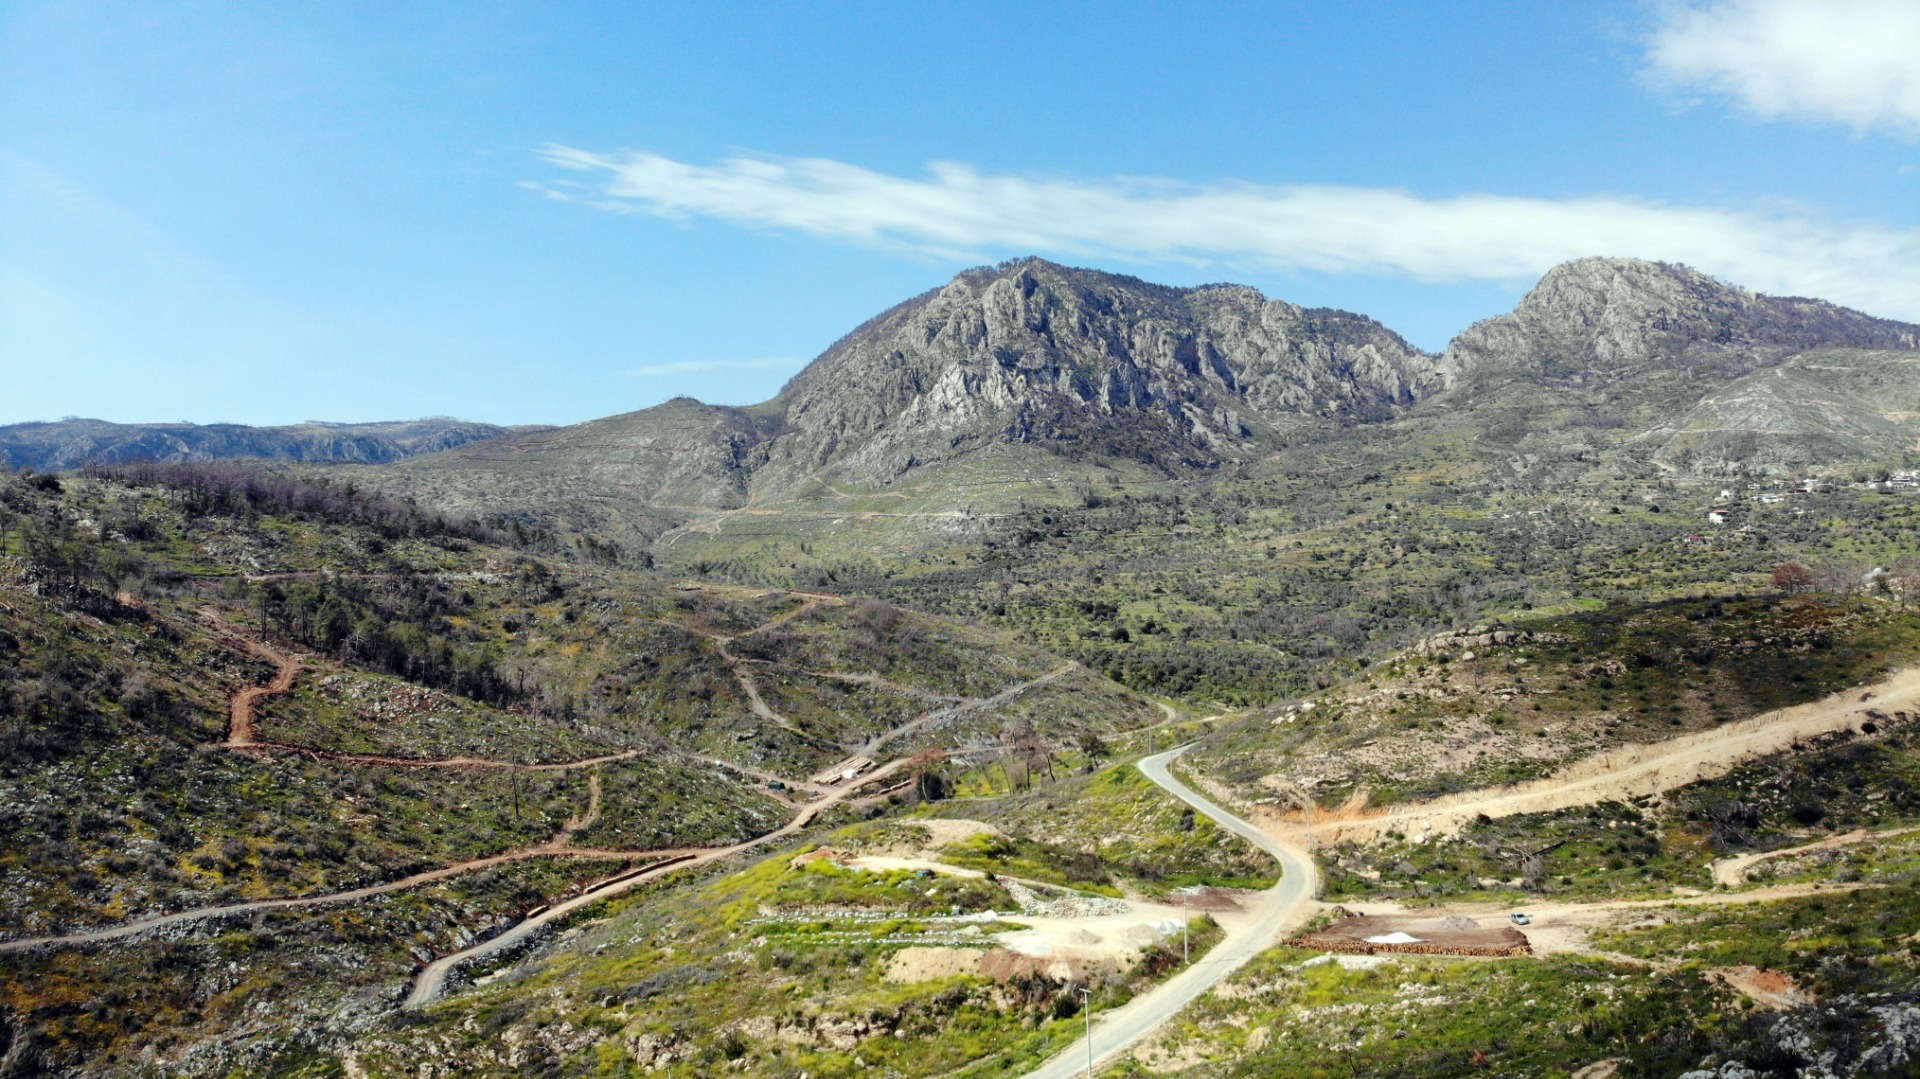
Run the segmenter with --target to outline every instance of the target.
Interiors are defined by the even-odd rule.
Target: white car
[[[1517,912],[1510,915],[1512,923],[1518,925],[1528,925],[1532,922],[1530,916],[1524,913]]]

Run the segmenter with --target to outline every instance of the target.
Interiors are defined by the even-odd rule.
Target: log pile
[[[1509,957],[1533,955],[1530,943],[1494,946],[1453,945],[1429,942],[1407,943],[1375,943],[1362,940],[1333,939],[1322,937],[1295,937],[1284,942],[1287,946],[1308,950],[1364,955],[1398,954],[1453,956]]]

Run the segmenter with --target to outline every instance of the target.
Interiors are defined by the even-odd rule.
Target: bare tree
[[[1818,561],[1810,567],[1813,588],[1837,596],[1850,596],[1860,589],[1864,572],[1858,564],[1839,559],[1829,559]]]
[[[1920,558],[1906,556],[1889,563],[1886,581],[1888,589],[1903,606],[1910,606],[1920,599]]]

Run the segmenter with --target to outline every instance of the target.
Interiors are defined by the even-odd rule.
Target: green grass
[[[1089,888],[1126,888],[1157,895],[1187,885],[1264,888],[1275,880],[1272,860],[1167,794],[1129,762],[1112,765],[1093,774],[1071,776],[1018,795],[954,802],[936,807],[937,814],[983,820],[1002,830],[1003,836],[980,835],[942,852],[943,859],[969,867]]]
[[[1233,977],[1227,993],[1213,995],[1186,1011],[1158,1041],[1197,1063],[1171,1072],[1182,1076],[1298,1076],[1307,1079],[1473,1076],[1567,1076],[1577,1067],[1611,1057],[1628,1058],[1622,1075],[1671,1075],[1697,1060],[1705,1047],[1691,1027],[1710,1023],[1722,1001],[1703,979],[1663,979],[1612,964],[1568,958],[1466,962],[1405,957],[1365,969],[1347,969],[1337,962],[1309,962],[1313,954],[1282,948],[1265,953]],[[1110,1077],[1167,1073],[1124,1062],[1105,1072]]]

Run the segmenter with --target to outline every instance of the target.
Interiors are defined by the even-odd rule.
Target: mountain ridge
[[[0,426],[0,462],[11,468],[70,469],[93,463],[122,463],[145,459],[164,463],[246,457],[308,462],[386,463],[505,435],[543,429],[536,426],[503,426],[436,417],[417,420],[340,423],[313,421],[294,425],[260,426],[237,424],[150,423],[122,424],[96,419],[70,418],[52,422],[30,422]]]
[[[1817,299],[1771,296],[1728,284],[1684,265],[1644,260],[1594,257],[1570,261],[1550,269],[1510,312],[1477,322],[1453,338],[1438,363],[1450,389],[1519,375],[1546,382],[1647,373],[1665,359],[1674,367],[1739,377],[1808,349],[1825,346],[1901,349],[1920,348],[1920,326],[1880,318]]]
[[[1468,424],[1494,434],[1493,448],[1559,439],[1554,424],[1577,422],[1575,456],[1626,451],[1667,465],[1700,459],[1722,470],[1742,439],[1721,439],[1710,454],[1661,453],[1649,433],[1685,426],[1684,416],[1714,392],[1812,347],[1915,349],[1920,329],[1816,300],[1763,296],[1680,265],[1611,257],[1576,260],[1551,269],[1511,312],[1469,326],[1440,355],[1421,351],[1369,316],[1292,304],[1239,285],[1168,286],[1030,257],[972,269],[872,317],[834,343],[765,403],[739,408],[683,400],[518,439],[478,444],[403,462],[389,478],[426,500],[468,512],[527,512],[646,540],[717,513],[764,515],[822,498],[921,490],[910,511],[947,518],[1093,483],[1104,462],[1126,462],[1144,479],[1200,476],[1226,466],[1250,466],[1291,443],[1402,419]],[[1772,468],[1887,450],[1886,424],[1859,422],[1874,438],[1806,439],[1758,454]],[[1807,416],[1785,422],[1796,432],[1817,421]]]
[[[1173,287],[1030,257],[972,269],[873,316],[832,344],[769,400],[740,408],[682,399],[557,429],[469,426],[433,441],[360,443],[341,437],[349,428],[301,427],[309,441],[267,456],[375,465],[366,478],[452,512],[523,517],[643,543],[699,522],[775,516],[805,507],[836,520],[859,499],[892,498],[861,513],[966,530],[969,520],[1104,483],[1181,481],[1258,464],[1291,444],[1323,444],[1346,429],[1377,429],[1395,441],[1398,421],[1463,429],[1495,457],[1589,462],[1618,455],[1670,470],[1778,470],[1898,451],[1905,423],[1860,413],[1872,403],[1856,393],[1829,399],[1800,373],[1715,420],[1694,414],[1738,382],[1812,349],[1839,348],[1908,352],[1920,347],[1920,328],[1815,300],[1758,294],[1677,264],[1597,256],[1557,265],[1507,313],[1470,325],[1439,354],[1425,352],[1367,315],[1293,304],[1238,284]],[[1875,362],[1896,387],[1915,376],[1906,364]]]

